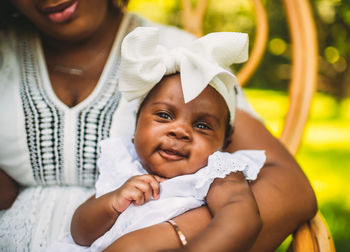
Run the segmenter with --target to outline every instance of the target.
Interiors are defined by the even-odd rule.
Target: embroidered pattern
[[[119,61],[115,61],[111,69],[116,69],[112,71],[108,77],[102,91],[95,99],[93,105],[81,111],[78,116],[77,124],[76,167],[78,167],[78,174],[79,184],[90,186],[94,185],[98,174],[96,169],[96,165],[98,154],[98,143],[109,136],[110,129],[113,115],[119,104],[120,98],[120,93],[116,81],[119,64]]]
[[[20,89],[21,97],[25,119],[25,127],[27,139],[27,143],[30,155],[30,160],[34,177],[37,183],[42,185],[51,184],[65,184],[64,171],[64,151],[69,151],[64,149],[64,111],[60,110],[51,100],[43,87],[40,72],[37,55],[34,49],[35,48],[34,41],[29,39],[28,34],[17,34],[21,37],[18,51],[21,56],[21,82]],[[77,114],[75,120],[76,131],[74,140],[75,148],[74,152],[77,181],[75,181],[78,185],[93,186],[98,175],[96,165],[98,154],[98,143],[109,136],[114,113],[119,105],[121,93],[118,90],[117,77],[119,65],[119,60],[115,60],[112,65],[106,79],[98,93],[87,107],[82,108]],[[138,25],[140,21],[134,17],[129,22],[126,32],[128,32]],[[113,58],[119,59],[118,55]]]
[[[45,91],[39,88],[40,81],[37,61],[30,47],[33,47],[28,39],[23,38],[18,49],[22,61],[21,68],[21,80],[20,91],[25,120],[25,127],[27,138],[27,143],[30,155],[30,160],[33,171],[33,176],[37,183],[41,185],[52,184],[59,184],[62,182],[63,154],[63,147],[62,143],[64,139],[63,134],[63,113],[59,111],[55,105],[49,100]]]

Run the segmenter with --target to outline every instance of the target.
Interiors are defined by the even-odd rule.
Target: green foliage
[[[321,79],[320,88],[329,92],[339,98],[350,96],[350,90],[347,85],[350,75],[350,67],[349,69],[350,59],[350,2],[345,0],[316,0],[313,4],[315,12],[315,21],[316,21],[319,40],[320,64],[320,75]]]
[[[350,149],[348,148],[350,145],[350,103],[347,99],[339,103],[332,96],[319,93],[317,93],[311,108],[311,114],[306,129],[301,147],[296,157],[314,188],[317,196],[320,210],[326,219],[334,239],[337,251],[342,252],[350,251],[350,239],[348,230],[350,225],[350,199],[349,195],[350,191],[349,183],[350,173]],[[250,89],[246,89],[246,93],[249,100],[255,109],[263,117],[268,128],[270,128],[275,136],[279,136],[283,123],[283,119],[287,110],[288,104],[288,98],[284,92]],[[290,241],[290,237],[280,248],[278,251],[285,251]]]

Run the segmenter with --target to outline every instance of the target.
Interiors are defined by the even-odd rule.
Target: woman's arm
[[[107,248],[105,251],[139,252],[140,251],[144,252],[165,251],[170,251],[175,248],[181,249],[181,244],[173,228],[169,223],[163,222],[146,228],[137,230],[124,235]],[[189,211],[177,217],[173,218],[178,225],[188,241],[190,241],[197,235],[207,227],[211,220],[211,215],[207,207],[205,206]]]
[[[262,224],[257,204],[249,185],[245,178],[241,172],[234,172],[222,179],[215,179],[210,188],[207,198],[208,207],[213,216],[213,218],[207,229],[204,230],[187,245],[186,251],[199,251],[203,252],[220,251],[247,251],[251,248],[261,229]]]
[[[19,187],[17,183],[2,170],[0,168],[0,210],[10,208],[13,203],[18,195]]]
[[[228,151],[235,151],[239,149],[262,149],[266,151],[267,160],[264,166],[259,173],[258,179],[251,184],[254,195],[259,207],[260,213],[263,223],[263,227],[251,251],[272,251],[278,247],[281,242],[301,224],[314,216],[317,210],[317,205],[315,195],[311,186],[301,169],[293,157],[277,139],[272,136],[261,122],[242,111],[238,110],[235,119],[235,132],[232,138],[232,143],[229,147]]]

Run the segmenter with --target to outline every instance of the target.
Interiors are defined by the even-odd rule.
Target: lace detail
[[[45,251],[46,247],[54,241],[63,237],[69,234],[70,221],[76,207],[92,195],[94,190],[80,187],[65,187],[61,186],[43,187],[32,187],[22,190],[11,208],[2,212],[0,216],[0,251],[34,251],[36,252]]]
[[[16,251],[20,249],[22,251],[30,251],[31,245],[32,240],[31,239],[33,230],[32,226],[35,222],[36,217],[35,206],[39,199],[39,192],[36,190],[31,192],[27,191],[22,191],[10,209],[5,211],[1,218],[0,231],[0,237],[1,251]]]
[[[206,195],[208,191],[211,184],[215,178],[223,178],[230,173],[239,171],[243,173],[243,174],[247,180],[255,180],[257,176],[264,164],[266,159],[265,152],[260,150],[249,150],[244,151],[238,151],[234,153],[221,152],[219,151],[209,156],[208,163],[207,167],[201,169],[198,173],[201,178],[196,184],[194,190],[195,198],[199,199],[203,199]]]

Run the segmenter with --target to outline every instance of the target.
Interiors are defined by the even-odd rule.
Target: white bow
[[[169,49],[159,44],[158,39],[159,33],[158,28],[152,27],[139,27],[127,35],[123,41],[121,49],[121,60],[119,82],[119,89],[128,101],[145,96],[164,76],[178,72],[180,72],[184,102],[186,103],[197,97],[205,88],[209,84],[217,90],[222,95],[226,102],[230,111],[232,123],[233,121],[236,104],[236,100],[234,87],[237,83],[236,77],[230,72],[224,69],[235,63],[240,63],[246,61],[248,57],[248,37],[246,33],[222,32],[212,33],[193,41],[189,46]]]

